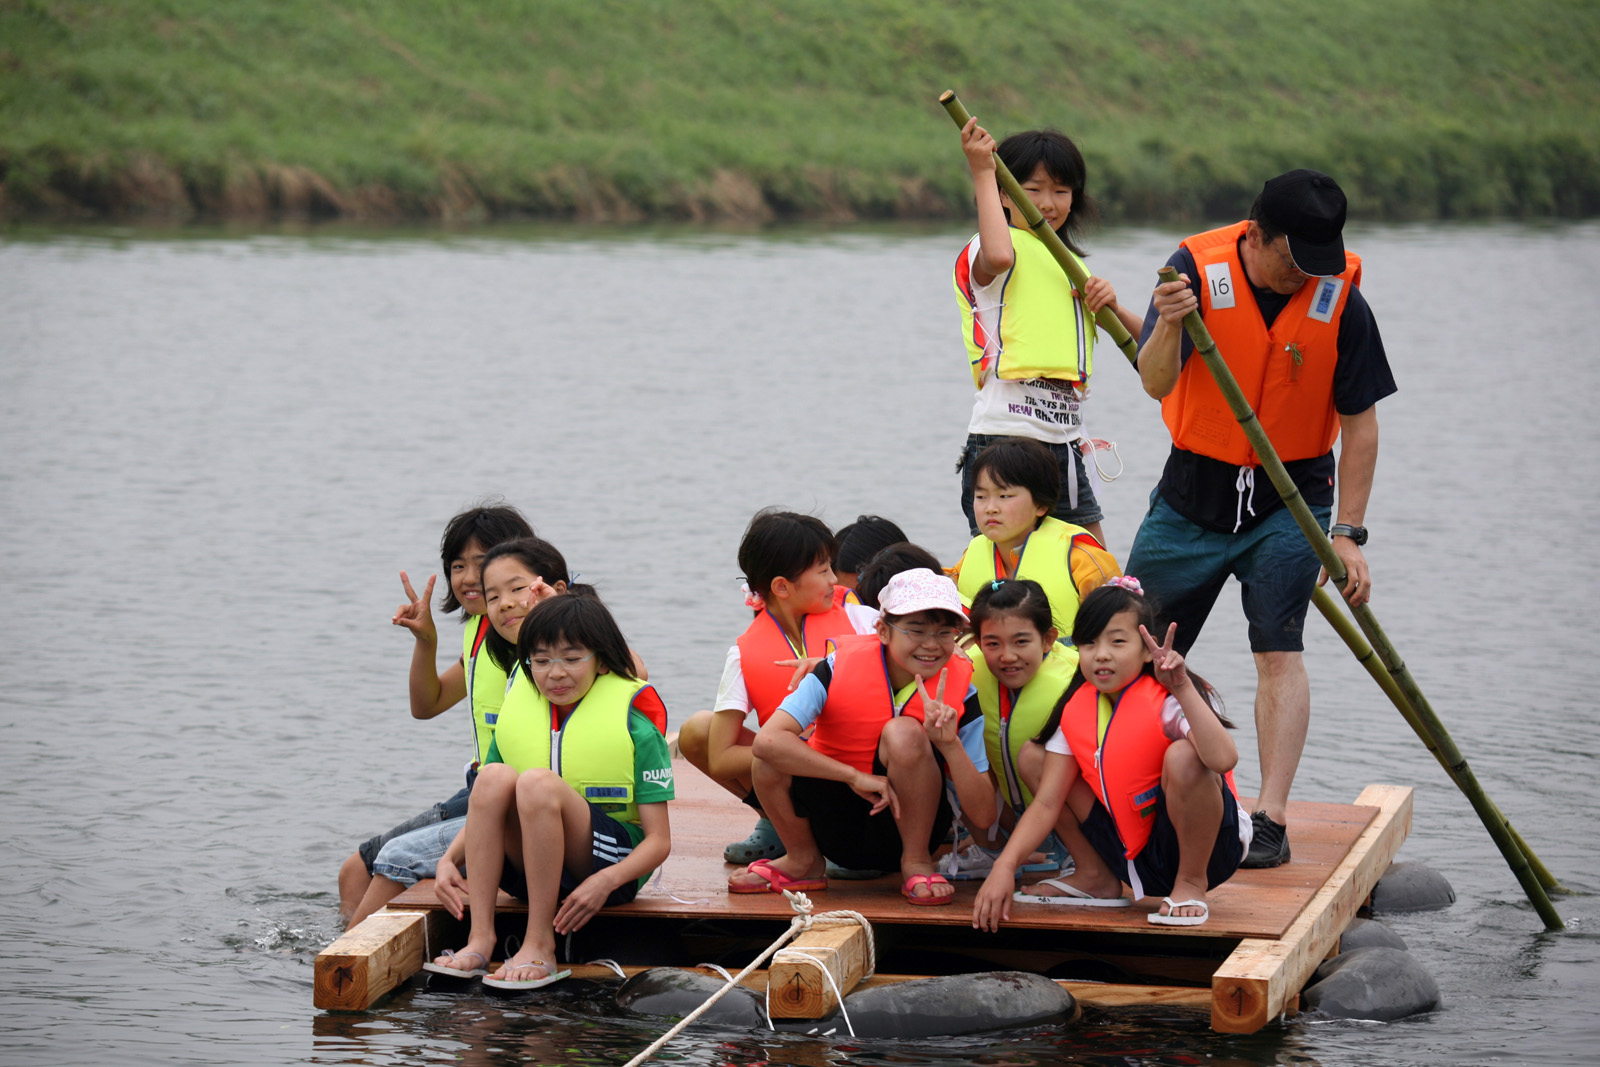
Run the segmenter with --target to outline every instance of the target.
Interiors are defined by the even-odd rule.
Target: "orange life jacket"
[[[855,633],[844,607],[837,604],[827,612],[805,616],[800,620],[804,651],[796,650],[771,612],[764,609],[736,641],[740,654],[740,664],[748,696],[757,713],[759,723],[763,725],[789,693],[788,684],[796,669],[791,666],[778,666],[776,661],[796,659],[800,656],[819,657],[827,655],[836,637]]]
[[[1335,277],[1311,278],[1293,295],[1268,331],[1251,289],[1237,247],[1249,224],[1241,222],[1193,236],[1182,242],[1194,257],[1201,291],[1201,311],[1209,333],[1282,460],[1291,461],[1326,455],[1339,435],[1340,424],[1332,395],[1339,323],[1353,286],[1360,285],[1360,258],[1346,251],[1346,271]],[[1202,358],[1189,358],[1173,391],[1162,401],[1163,417],[1176,447],[1233,465],[1259,465],[1259,460]]]
[[[843,636],[837,641],[827,699],[808,743],[819,752],[871,775],[881,732],[895,714],[908,715],[920,721],[924,718],[922,695],[916,690],[897,713],[890,685],[884,647],[877,634]],[[958,650],[949,658],[945,688],[946,703],[960,708],[971,686],[972,661]],[[937,696],[937,677],[923,681],[930,694]]]

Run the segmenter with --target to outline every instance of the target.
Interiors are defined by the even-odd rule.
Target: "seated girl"
[[[495,902],[499,888],[528,901],[527,924],[521,947],[484,983],[510,990],[537,989],[570,974],[557,968],[556,937],[582,928],[602,907],[628,903],[670,853],[667,804],[674,796],[671,756],[657,723],[666,717],[654,688],[636,679],[628,646],[608,610],[597,599],[560,595],[537,604],[523,622],[516,653],[532,684],[514,681],[502,708],[491,750],[472,793],[466,825],[438,865],[436,893],[453,915],[463,917],[463,897],[470,905],[470,933],[463,950],[445,953],[425,966],[429,971],[457,976],[484,974],[495,947]],[[469,879],[457,869],[464,859]]]
[[[974,511],[979,532],[951,573],[967,605],[986,584],[997,579],[1030,578],[1042,586],[1051,604],[1054,626],[1062,636],[1070,634],[1081,597],[1122,572],[1115,559],[1088,530],[1051,516],[1060,494],[1061,475],[1057,460],[1045,446],[1031,439],[1004,438],[985,447],[971,464]]]
[[[881,593],[876,635],[845,636],[767,721],[755,738],[752,766],[754,786],[788,853],[781,858],[755,861],[729,878],[730,893],[751,893],[827,889],[826,861],[854,869],[900,869],[902,895],[910,905],[948,905],[954,888],[935,872],[931,852],[945,840],[954,814],[943,783],[950,780],[960,806],[984,826],[995,818],[995,797],[982,742],[982,715],[970,693],[971,662],[955,648],[966,623],[953,582],[929,570],[915,568],[892,577]],[[800,735],[814,726],[809,742]]]
[[[1159,646],[1150,633],[1156,615],[1133,578],[1120,578],[1088,595],[1078,613],[1074,639],[1079,655],[1079,679],[1059,706],[1059,723],[1049,722],[1040,739],[1048,738],[1041,784],[974,902],[973,926],[992,931],[1011,914],[1011,901],[1075,907],[1129,907],[1121,887],[1127,881],[1135,898],[1163,896],[1162,904],[1147,919],[1157,925],[1199,925],[1210,915],[1206,892],[1231,877],[1249,846],[1251,820],[1241,818],[1230,772],[1238,756],[1225,719],[1213,709],[1211,687],[1191,673],[1172,646],[1175,624]],[[1053,828],[1078,861],[1075,873],[1012,893],[1015,864]]]
[[[753,709],[759,726],[765,723],[810,667],[828,652],[835,637],[856,633],[842,599],[837,597],[832,561],[838,546],[826,525],[812,516],[765,509],[753,518],[739,545],[738,561],[747,579],[754,619],[729,650],[713,709],[696,713],[680,728],[679,747],[687,761],[761,813],[751,782],[751,747],[755,734],[743,724]],[[744,863],[782,855],[782,843],[763,814],[748,839],[728,845],[723,854],[727,862]]]

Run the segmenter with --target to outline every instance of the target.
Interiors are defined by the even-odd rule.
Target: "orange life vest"
[[[736,641],[740,654],[740,665],[749,699],[757,713],[759,723],[763,725],[789,693],[788,682],[794,675],[795,667],[777,665],[777,661],[797,659],[800,655],[818,657],[827,655],[835,638],[855,632],[844,607],[837,604],[826,612],[801,618],[803,652],[795,649],[771,612],[764,609]]]
[[[843,636],[837,641],[827,699],[808,743],[819,752],[870,775],[882,728],[897,714],[908,715],[920,721],[924,718],[922,695],[915,690],[897,713],[883,645],[877,634]],[[958,651],[949,658],[945,688],[946,703],[959,707],[965,700],[971,684],[972,661]],[[923,682],[931,695],[937,695],[937,677]]]
[[[1346,251],[1346,271],[1335,277],[1311,278],[1294,294],[1268,330],[1257,305],[1236,246],[1249,225],[1245,221],[1195,235],[1182,242],[1195,259],[1201,293],[1201,313],[1212,338],[1282,460],[1312,459],[1330,451],[1341,429],[1332,395],[1339,323],[1353,286],[1360,285],[1360,258]],[[1162,401],[1163,417],[1176,447],[1233,465],[1259,465],[1259,460],[1202,358],[1190,358],[1184,366],[1175,389]]]

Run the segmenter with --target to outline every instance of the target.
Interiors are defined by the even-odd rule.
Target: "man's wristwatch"
[[[1354,526],[1347,524],[1334,524],[1329,531],[1330,538],[1340,536],[1348,537],[1358,546],[1364,546],[1368,539],[1368,530],[1363,526]]]

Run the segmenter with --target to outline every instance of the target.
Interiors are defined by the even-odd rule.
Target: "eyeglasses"
[[[950,644],[955,642],[964,631],[956,628],[943,628],[932,631],[927,631],[903,628],[885,620],[886,625],[918,643],[922,643],[932,640],[942,644]]]
[[[1280,249],[1275,240],[1267,245],[1278,257],[1285,267],[1298,274],[1305,274],[1294,261],[1292,253],[1286,249]],[[1287,237],[1284,243],[1287,247]]]
[[[581,656],[573,655],[559,657],[537,656],[531,657],[527,662],[531,671],[541,673],[547,672],[558,664],[568,672],[574,671],[593,658],[594,652]]]

